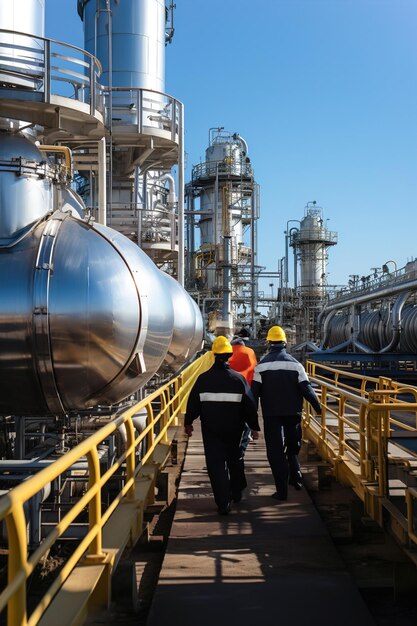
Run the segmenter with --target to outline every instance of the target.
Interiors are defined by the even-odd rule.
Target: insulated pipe
[[[248,151],[248,145],[246,141],[237,133],[234,133],[232,137],[233,139],[238,141],[240,142],[243,149],[242,151],[244,152],[247,157]]]
[[[177,199],[175,187],[175,181],[172,175],[168,173],[164,173],[156,182],[161,182],[168,181],[170,190],[168,195],[167,202],[169,204],[175,204],[177,201]],[[155,187],[155,185],[152,186]]]
[[[407,291],[400,294],[396,300],[391,313],[393,335],[390,342],[378,352],[380,353],[385,353],[390,352],[395,349],[399,342],[401,333],[401,316],[403,307],[410,294],[410,291]]]
[[[185,160],[184,149],[184,105],[180,101],[178,104],[178,114],[179,118],[178,123],[179,128],[178,133],[178,184],[179,188],[178,203],[178,281],[182,287],[184,285],[185,274],[184,263],[185,257],[184,234],[184,226],[185,222],[184,211],[184,164]]]
[[[407,291],[415,291],[417,288],[417,279],[414,279],[396,286],[386,287],[373,292],[351,297],[344,300],[327,305],[323,310],[323,312],[327,313],[333,310],[339,310],[348,306],[360,304],[388,297]]]
[[[68,179],[72,181],[73,171],[72,154],[70,148],[66,146],[44,145],[38,145],[39,152],[44,152],[47,154],[64,154],[65,164]]]
[[[330,332],[330,323],[333,318],[336,314],[336,310],[329,312],[324,321],[323,330],[323,336],[322,349],[326,349],[327,344],[328,344]],[[319,326],[321,322],[321,317],[323,312],[321,312],[319,316],[317,322]]]
[[[107,201],[106,171],[106,140],[104,136],[98,142],[98,171],[99,175],[98,180],[98,222],[101,224],[106,225],[107,219],[106,209]]]

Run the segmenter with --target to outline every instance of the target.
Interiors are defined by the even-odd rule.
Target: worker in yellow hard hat
[[[302,439],[301,420],[303,404],[303,398],[309,402],[318,414],[322,410],[317,397],[311,386],[304,368],[297,360],[286,352],[286,334],[283,328],[277,325],[270,328],[267,335],[270,349],[267,355],[263,357],[255,369],[252,387],[256,402],[260,399],[264,423],[264,434],[269,462],[275,482],[276,491],[272,496],[279,501],[287,500],[288,494],[288,483],[292,484],[298,490],[302,488],[302,476],[298,459]]]
[[[186,435],[191,436],[193,431],[192,422],[200,416],[207,469],[219,514],[226,515],[230,512],[231,501],[239,502],[246,483],[243,461],[240,459],[239,446],[246,422],[254,432],[259,431],[257,411],[249,385],[241,374],[230,369],[228,361],[233,352],[230,342],[225,336],[219,336],[214,339],[212,349],[215,359],[213,366],[198,377],[189,395],[184,423]]]

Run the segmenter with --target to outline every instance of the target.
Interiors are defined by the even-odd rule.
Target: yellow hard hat
[[[233,349],[228,339],[224,336],[219,336],[214,339],[212,346],[212,352],[215,354],[222,354],[233,353]]]
[[[267,341],[272,342],[285,342],[287,341],[285,331],[279,326],[272,326],[269,330],[267,336]]]

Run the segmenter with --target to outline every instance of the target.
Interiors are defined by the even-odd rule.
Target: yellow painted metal
[[[339,370],[329,366],[308,362],[307,368],[311,381],[317,386],[322,408],[321,414],[317,416],[312,414],[310,406],[306,404],[303,420],[304,435],[314,443],[322,457],[332,464],[337,479],[351,486],[364,502],[366,510],[371,517],[382,524],[383,520],[383,503],[389,501],[389,490],[388,469],[390,460],[389,453],[389,443],[394,433],[399,429],[417,437],[417,387],[407,386],[385,377],[374,378],[361,376],[352,372]],[[413,498],[417,497],[417,491],[410,488],[406,490],[408,535],[410,540],[416,541],[416,534],[413,525]],[[410,413],[416,416],[413,424],[407,423]],[[404,458],[403,467],[407,466],[408,461]],[[395,459],[399,464],[402,459]]]
[[[66,624],[61,601],[56,602],[58,614],[54,615],[51,604],[61,589],[63,596],[68,595],[65,584],[77,566],[77,578],[87,571],[90,581],[94,570],[100,578],[95,585],[91,585],[91,597],[87,597],[89,604],[108,602],[110,590],[110,573],[118,558],[115,549],[108,550],[102,541],[111,517],[123,503],[132,503],[129,509],[131,520],[126,526],[129,536],[140,534],[145,502],[149,497],[149,491],[137,490],[136,486],[149,471],[151,478],[147,483],[147,487],[154,486],[157,473],[169,447],[169,431],[183,411],[191,388],[198,375],[211,367],[213,360],[212,353],[206,353],[183,371],[180,376],[157,390],[97,431],[50,465],[20,484],[0,499],[0,520],[5,520],[8,532],[8,584],[0,595],[0,610],[8,609],[7,626],[30,626],[41,623],[48,608],[48,616],[44,623],[55,623]],[[87,457],[89,472],[88,489],[62,518],[36,550],[29,557],[27,550],[27,533],[24,505],[37,493],[66,472],[77,462]],[[47,592],[28,618],[26,609],[26,586],[28,578],[53,545],[65,532],[80,513],[88,509],[88,531],[67,560]],[[125,427],[127,435],[126,449],[105,473],[101,476],[97,447],[107,438],[121,427]],[[105,511],[102,510],[101,493],[102,488],[122,466],[125,470],[126,477],[119,491]],[[143,432],[136,437],[132,417],[144,408],[147,412],[147,424]],[[136,451],[139,445],[146,440],[148,444],[147,450],[138,463]],[[70,613],[79,616],[73,619],[77,622],[86,611],[81,608]],[[151,402],[159,403],[160,411],[155,415]],[[155,436],[155,427],[158,423],[159,431]],[[156,453],[164,447],[162,454]]]

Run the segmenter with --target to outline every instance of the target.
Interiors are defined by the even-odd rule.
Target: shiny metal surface
[[[321,209],[307,208],[305,217],[301,220],[299,229],[295,229],[292,235],[290,245],[296,248],[300,263],[300,275],[299,286],[301,290],[310,296],[324,297],[326,289],[326,279],[327,249],[330,245],[334,245],[337,240],[336,234],[328,230],[324,226],[324,222]]]
[[[110,0],[111,18],[107,12],[105,0],[80,0],[77,5],[84,24],[85,49],[97,56],[103,65],[102,84],[109,85],[109,29],[112,34],[111,40],[112,56],[112,74],[111,81],[113,87],[142,88],[164,92],[165,62],[165,0]]]
[[[32,142],[24,137],[0,132],[0,246],[9,244],[27,227],[49,213],[53,207],[53,200],[51,175],[45,157]]]
[[[179,283],[166,273],[161,272],[161,277],[171,298],[173,305],[174,321],[172,338],[163,366],[170,371],[176,371],[198,350],[201,345],[203,333],[202,332],[202,320],[200,312],[196,304],[188,294],[179,284]]]
[[[174,322],[173,294],[177,292],[178,301],[188,302],[189,296],[178,286],[167,288],[167,279],[138,247],[116,231],[101,225],[92,225],[74,217],[69,213],[55,212],[11,249],[0,249],[0,414],[29,415],[61,414],[67,411],[85,409],[99,404],[115,404],[144,385],[159,368],[172,344],[172,351],[182,359],[195,340],[196,318],[187,312],[187,326],[183,329],[181,318]],[[187,346],[180,350],[181,340]],[[176,335],[172,343],[174,327]]]
[[[24,68],[31,69],[33,61],[37,62],[43,51],[43,43],[36,39],[28,39],[27,37],[12,33],[0,33],[0,78],[10,83],[10,73],[17,69],[19,74],[14,77],[13,81],[15,85],[31,88],[37,83],[31,77],[24,78]],[[1,29],[30,34],[39,37],[44,37],[45,5],[45,0],[2,0],[0,4],[0,25]],[[3,69],[9,72],[3,75],[1,71]]]
[[[385,348],[389,346],[396,329],[400,326],[399,341],[388,351],[410,353],[417,352],[417,305],[404,305],[399,322],[391,316],[386,308],[364,311],[359,315],[359,332],[358,337],[359,341],[373,352],[386,352]],[[327,347],[331,348],[336,346],[340,346],[351,338],[351,316],[345,312],[340,312],[330,320]]]

